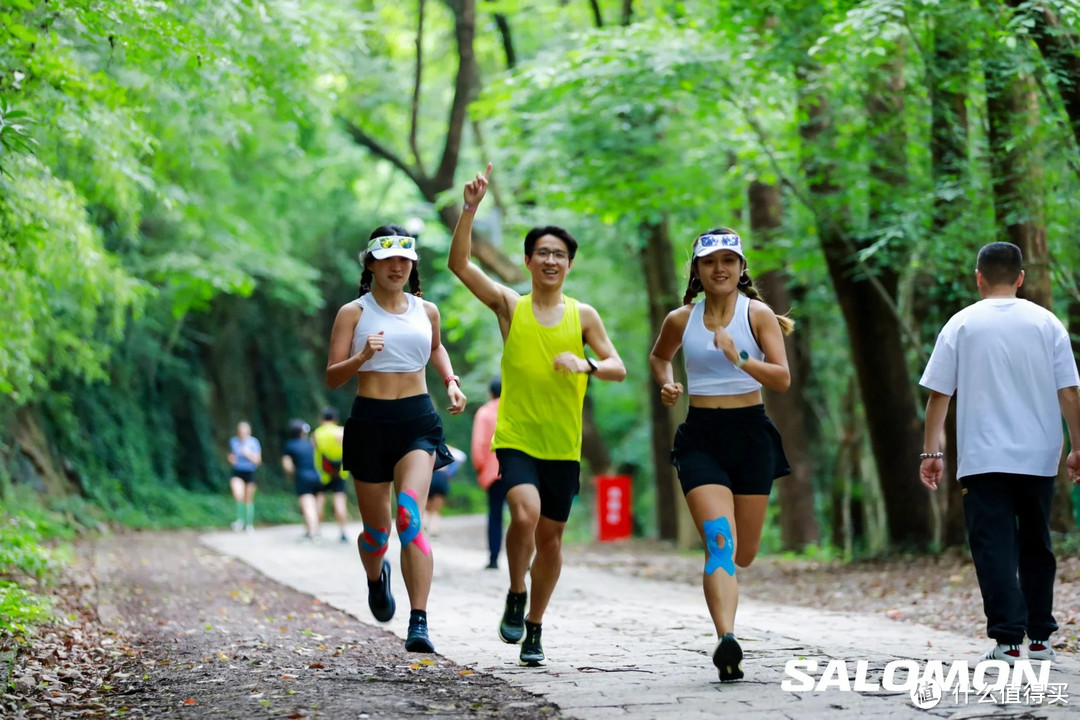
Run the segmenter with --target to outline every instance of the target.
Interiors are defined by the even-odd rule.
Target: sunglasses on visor
[[[734,234],[723,234],[719,235],[704,235],[698,238],[697,243],[700,247],[735,247],[740,245],[740,239],[738,235]]]
[[[373,243],[377,243],[378,247],[384,249],[390,249],[395,247],[408,250],[414,248],[415,242],[414,238],[406,236],[386,236],[374,239]]]

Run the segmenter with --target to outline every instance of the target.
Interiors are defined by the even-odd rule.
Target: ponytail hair
[[[695,273],[697,261],[693,260],[691,267],[691,271],[686,290],[684,293],[682,301],[683,305],[687,305],[691,304],[693,300],[704,288]]]
[[[768,306],[758,290],[753,284],[753,280],[745,268],[738,282],[739,291],[752,300],[756,300],[762,302]],[[789,335],[795,330],[795,321],[786,315],[775,314],[781,330],[784,335]]]
[[[377,227],[369,236],[369,242],[377,237],[394,236],[415,237],[402,226],[391,224]],[[369,266],[371,259],[369,255],[363,254],[362,258],[364,266],[359,287],[358,298],[370,292],[373,276]],[[408,281],[410,293],[419,298],[423,296],[418,270],[418,261],[413,261],[413,265]]]
[[[422,299],[423,293],[421,288],[418,270],[418,262],[414,262],[409,278],[409,291],[415,296]]]
[[[358,295],[358,298],[363,296],[371,291],[371,283],[373,279],[373,274],[369,268],[365,266],[363,271],[361,277]]]

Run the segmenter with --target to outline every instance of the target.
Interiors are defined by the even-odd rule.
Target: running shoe
[[[717,667],[720,681],[724,682],[741,679],[745,676],[741,666],[743,655],[741,647],[732,632],[723,635],[713,654],[713,663]]]
[[[405,646],[406,650],[410,652],[425,653],[434,653],[435,649],[429,637],[426,617],[414,617],[410,618],[409,626]]]
[[[231,523],[231,529],[235,532],[242,532],[244,529],[244,522],[238,519]]]
[[[525,638],[522,644],[520,654],[520,662],[521,666],[536,667],[546,664],[546,659],[541,642],[541,624],[525,621]]]
[[[391,593],[390,578],[391,569],[388,561],[384,560],[381,567],[380,579],[374,583],[369,582],[369,590],[368,603],[374,617],[381,622],[389,622],[394,616],[396,605]]]
[[[1053,661],[1055,658],[1055,653],[1048,640],[1031,640],[1028,649],[1028,659],[1034,661]]]
[[[1012,665],[1021,658],[1020,645],[998,643],[980,659],[985,660],[1000,660],[1005,661],[1008,665]]]
[[[499,636],[502,641],[509,644],[516,644],[520,642],[525,633],[524,617],[527,593],[515,593],[511,591],[507,596],[504,612],[499,627]]]

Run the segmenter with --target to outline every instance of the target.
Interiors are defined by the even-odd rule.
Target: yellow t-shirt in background
[[[337,425],[321,425],[312,431],[312,437],[315,448],[315,464],[323,484],[328,485],[336,475],[349,480],[349,472],[341,467],[342,453],[341,427]]]

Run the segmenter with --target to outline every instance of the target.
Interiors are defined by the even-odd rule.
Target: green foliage
[[[7,174],[4,164],[7,156],[19,153],[26,153],[32,150],[32,146],[37,142],[30,135],[25,124],[29,119],[26,112],[9,105],[0,105],[0,172]]]
[[[86,380],[104,380],[103,366],[123,328],[129,312],[138,306],[142,294],[139,283],[125,273],[103,246],[101,231],[88,222],[73,186],[57,178],[33,156],[16,157],[7,167],[8,173],[0,178],[0,235],[8,239],[0,245],[0,291],[7,300],[7,310],[0,318],[0,336],[5,337],[0,349],[0,390],[20,404],[36,398],[53,378],[69,375]]]
[[[56,451],[101,513],[72,498],[48,502],[73,524],[218,525],[231,516],[222,448],[239,418],[248,418],[264,445],[259,517],[293,521],[296,507],[277,464],[287,419],[314,416],[328,401],[347,413],[352,387],[330,392],[322,384],[327,339],[336,309],[356,295],[358,241],[376,224],[422,218],[421,265],[425,296],[441,306],[443,335],[474,408],[500,364],[501,340],[494,318],[444,270],[448,233],[407,177],[359,147],[338,123],[342,116],[379,138],[408,165],[431,171],[442,153],[457,61],[451,5],[426,4],[422,83],[413,127],[416,21],[414,6],[388,2],[189,0],[173,4],[13,0],[0,9],[0,289],[8,303],[0,318],[0,438],[7,458],[16,410],[44,418]],[[986,128],[986,63],[1038,78],[1041,122],[1020,137],[1040,164],[1048,244],[1059,300],[1078,297],[1072,268],[1080,259],[1070,231],[1079,218],[1076,148],[1055,89],[1067,79],[1048,69],[1031,41],[1032,15],[1000,4],[895,1],[635,3],[625,25],[617,7],[601,4],[601,28],[585,3],[478,2],[476,50],[484,90],[472,106],[458,173],[462,178],[494,159],[502,214],[481,216],[482,230],[513,259],[520,256],[520,237],[531,224],[564,223],[583,243],[566,290],[598,308],[630,372],[625,384],[591,383],[589,392],[615,464],[635,467],[635,514],[649,532],[653,518],[647,355],[651,342],[642,269],[643,225],[665,219],[671,232],[677,284],[685,283],[687,247],[697,231],[720,224],[736,226],[747,238],[754,273],[783,267],[798,290],[794,313],[813,361],[808,392],[818,492],[827,499],[848,417],[843,402],[856,369],[818,239],[821,223],[842,215],[867,267],[899,268],[898,319],[921,325],[909,351],[912,383],[948,310],[974,298],[969,277],[973,248],[999,234]],[[947,179],[935,176],[931,121],[935,47],[951,31],[965,51],[950,74],[967,108],[965,165]],[[890,129],[903,143],[901,181],[884,182],[870,171],[880,138],[869,118],[868,105],[885,88],[901,103]],[[783,188],[783,225],[767,245],[751,235],[745,188],[755,179]],[[804,166],[801,103],[808,94],[821,104],[828,142],[813,168]],[[455,485],[448,511],[483,508],[483,496],[467,476]],[[509,22],[519,65],[508,71],[495,12]],[[449,441],[468,446],[469,418],[445,418]],[[1053,3],[1067,34],[1078,27],[1075,3]],[[822,177],[828,167],[835,208],[808,192]],[[956,209],[945,227],[934,224],[942,202]],[[459,202],[459,182],[438,203]],[[592,535],[585,520],[570,534]]]
[[[0,580],[0,636],[24,636],[33,627],[44,623],[50,618],[51,604],[47,597],[35,595],[16,584],[5,580]]]
[[[5,576],[16,574],[27,575],[37,578],[47,578],[55,569],[52,555],[48,549],[42,545],[43,535],[33,521],[21,516],[5,516],[0,527],[0,568]]]
[[[33,626],[47,621],[50,616],[50,605],[47,599],[37,595],[23,585],[30,585],[37,581],[49,581],[57,569],[57,562],[52,551],[43,544],[44,537],[34,522],[21,515],[11,515],[5,512],[0,517],[0,636],[24,636]]]

